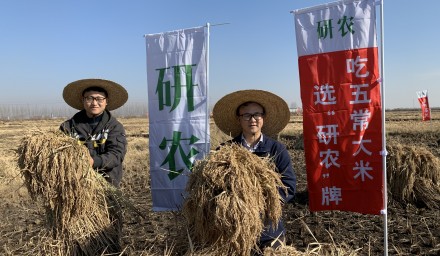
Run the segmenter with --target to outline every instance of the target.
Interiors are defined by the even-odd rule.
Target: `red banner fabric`
[[[422,111],[422,119],[423,121],[427,121],[431,120],[431,116],[428,99],[428,97],[427,95],[423,97],[419,97],[418,100],[420,104]]]
[[[334,210],[350,211],[368,214],[379,214],[384,205],[383,198],[383,192],[382,119],[382,112],[378,66],[378,51],[377,47],[329,52],[303,56],[299,56],[299,67],[303,113],[304,140],[310,209],[311,211]]]

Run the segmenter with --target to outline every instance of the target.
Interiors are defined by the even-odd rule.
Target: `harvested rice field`
[[[432,121],[422,123],[420,110],[390,111],[386,113],[387,148],[388,154],[387,160],[389,184],[388,189],[388,255],[440,255],[440,110],[432,110]],[[382,217],[345,212],[309,212],[302,132],[302,116],[292,116],[289,124],[282,132],[279,138],[287,147],[292,158],[298,181],[296,201],[284,207],[281,213],[287,230],[286,241],[288,246],[281,251],[265,251],[265,255],[383,255],[383,240],[384,233]],[[211,251],[203,253],[191,253],[192,242],[188,238],[185,219],[181,212],[153,212],[149,185],[148,118],[119,118],[126,128],[128,143],[128,151],[124,163],[125,171],[121,186],[122,192],[128,202],[123,208],[122,247],[124,255],[221,255],[226,251]],[[19,148],[24,138],[31,133],[45,133],[57,128],[63,119],[41,120],[0,121],[0,255],[44,255],[42,248],[49,246],[56,247],[58,244],[48,244],[47,237],[48,224],[45,207],[34,200],[26,184],[26,178],[21,175],[18,158]],[[215,148],[227,138],[211,122],[211,147]],[[64,255],[57,251],[52,248],[52,255]],[[235,244],[238,248],[244,244]]]

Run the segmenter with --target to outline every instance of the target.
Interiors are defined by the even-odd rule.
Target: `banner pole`
[[[431,120],[432,122],[431,108],[429,103],[428,90],[426,92],[426,99],[429,115],[429,121],[430,127],[432,123]]]
[[[387,199],[388,201],[387,192],[387,170],[386,159],[387,155],[386,146],[386,138],[385,115],[385,85],[384,87],[385,82],[384,63],[384,25],[383,0],[379,0],[380,8],[380,23],[381,31],[380,35],[381,41],[380,39],[381,51],[381,80],[382,102],[382,133],[383,147],[382,151],[383,161],[383,184],[384,188],[383,193],[384,204],[383,209],[381,212],[383,215],[384,237],[384,255],[387,256],[388,254],[388,237],[387,214]]]
[[[209,39],[210,33],[210,23],[206,23],[206,36],[207,40],[206,59],[206,108],[206,112],[208,116],[205,120],[205,135],[209,134],[209,122],[210,118],[209,103],[209,43],[210,37]],[[205,151],[207,155],[210,151],[209,144],[210,139],[208,138],[209,139],[205,139]]]

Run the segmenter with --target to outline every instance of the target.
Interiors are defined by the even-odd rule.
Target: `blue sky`
[[[242,89],[265,89],[280,95],[290,105],[301,105],[294,23],[294,17],[290,11],[333,1],[315,0],[280,0],[242,1],[224,0],[220,1],[172,0],[165,1],[129,0],[82,0],[72,1],[50,0],[1,0],[0,5],[0,104],[63,104],[62,91],[65,85],[76,80],[86,78],[104,78],[124,84],[129,93],[129,103],[147,102],[146,53],[144,35],[209,24],[230,23],[222,26],[212,26],[210,32],[210,106],[225,94]],[[385,20],[385,98],[386,108],[419,107],[416,91],[427,89],[431,107],[440,107],[440,70],[439,35],[437,27],[440,2],[436,0],[414,1],[397,1],[385,0],[384,8]]]

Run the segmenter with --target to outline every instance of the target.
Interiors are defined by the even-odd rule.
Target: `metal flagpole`
[[[426,101],[428,104],[427,103],[429,114],[429,126],[433,125],[432,124],[432,119],[431,110],[431,106],[429,105],[428,90],[426,90]]]
[[[205,135],[209,135],[209,121],[210,117],[209,106],[209,43],[210,23],[206,23],[206,35],[207,39],[206,60],[206,112],[208,116],[205,120]],[[210,150],[208,141],[210,141],[209,137],[208,139],[205,139],[205,151],[208,155]]]
[[[383,209],[381,212],[383,216],[384,236],[384,255],[388,256],[388,239],[387,216],[387,179],[386,158],[387,154],[386,147],[386,139],[385,116],[385,88],[384,83],[385,85],[384,62],[384,30],[383,7],[383,0],[380,0],[376,3],[380,5],[380,24],[381,30],[380,35],[381,41],[380,39],[381,51],[381,63],[380,67],[381,71],[381,75],[382,109],[382,134],[383,146],[382,150],[383,164],[383,196],[384,204]]]
[[[207,39],[206,60],[206,83],[207,87],[206,92],[207,97],[206,98],[206,113],[208,113],[208,118],[206,118],[205,123],[206,121],[205,126],[207,130],[205,130],[205,134],[207,135],[208,133],[209,125],[209,118],[210,114],[209,109],[209,45],[210,27],[213,26],[227,25],[231,23],[223,23],[215,24],[211,25],[210,23],[206,23],[206,35]],[[205,150],[206,154],[208,154],[210,150],[208,140],[206,140],[205,143]]]

